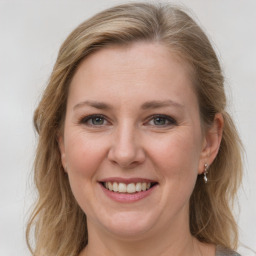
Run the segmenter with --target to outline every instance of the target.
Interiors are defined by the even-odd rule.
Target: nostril
[[[112,164],[118,166],[123,169],[132,169],[138,166],[140,163],[135,161],[133,162],[123,163],[125,162],[115,161],[111,160]]]
[[[145,158],[145,153],[141,147],[134,145],[127,145],[127,147],[124,146],[126,145],[121,145],[113,147],[109,150],[108,155],[108,159],[113,163],[120,166],[122,168],[133,168],[138,165],[144,162]]]

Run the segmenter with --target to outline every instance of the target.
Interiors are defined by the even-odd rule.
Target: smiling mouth
[[[150,189],[158,183],[156,182],[142,182],[130,183],[126,184],[121,182],[101,182],[101,183],[107,190],[118,193],[125,193],[132,194],[137,193],[142,191],[146,191]]]

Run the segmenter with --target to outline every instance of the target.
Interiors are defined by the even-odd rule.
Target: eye
[[[87,116],[81,119],[80,123],[90,126],[100,126],[107,125],[108,123],[108,122],[104,116],[102,115],[90,115],[88,116]]]
[[[154,126],[159,126],[164,127],[168,126],[175,125],[177,124],[176,120],[171,117],[167,115],[155,115],[153,116],[152,116],[148,123],[149,125]]]

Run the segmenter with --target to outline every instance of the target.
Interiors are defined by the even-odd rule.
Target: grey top
[[[242,256],[236,252],[235,252],[231,250],[218,245],[216,248],[216,256]]]

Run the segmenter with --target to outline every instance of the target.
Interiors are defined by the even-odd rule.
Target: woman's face
[[[67,171],[72,191],[78,203],[86,214],[88,223],[89,235],[91,229],[121,237],[143,236],[166,230],[170,227],[178,230],[188,226],[189,199],[194,187],[198,173],[202,172],[206,159],[204,151],[206,140],[202,134],[197,98],[192,87],[186,66],[163,46],[155,43],[135,43],[128,47],[113,46],[100,50],[86,58],[80,65],[72,80],[69,92],[63,138],[59,138],[63,165]]]

